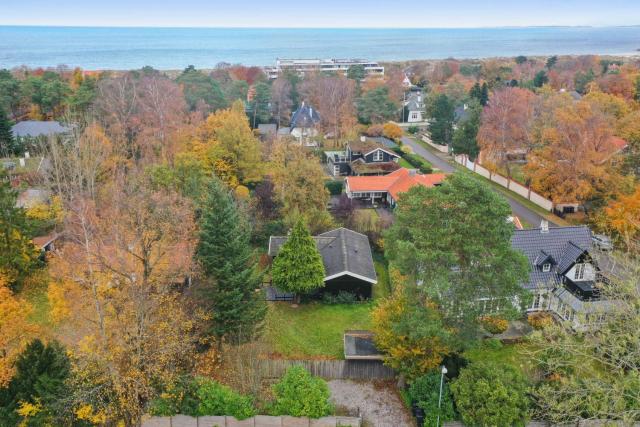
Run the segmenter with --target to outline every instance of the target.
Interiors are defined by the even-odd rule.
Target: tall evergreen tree
[[[477,136],[480,124],[481,105],[477,102],[473,102],[469,107],[469,116],[466,120],[459,122],[457,128],[454,132],[452,143],[452,149],[455,154],[467,154],[471,160],[475,160],[479,153],[479,148],[477,142]]]
[[[44,409],[34,418],[30,418],[30,425],[56,425],[52,418],[60,414],[59,402],[66,392],[65,381],[70,373],[70,362],[65,350],[61,345],[55,342],[44,344],[38,339],[29,343],[16,362],[16,373],[6,388],[0,389],[0,419],[8,423],[0,425],[16,425],[19,420],[18,414],[15,412],[23,403],[38,404]]]
[[[484,82],[481,89],[480,104],[485,107],[488,103],[489,99],[489,94],[488,83]]]
[[[429,113],[432,119],[429,126],[432,141],[441,145],[447,145],[451,143],[453,133],[454,113],[454,106],[451,100],[444,94],[437,95],[429,107]]]
[[[217,338],[218,347],[224,341],[232,343],[242,342],[252,337],[257,332],[266,312],[266,306],[261,294],[255,291],[261,285],[261,279],[250,243],[251,229],[249,222],[228,190],[218,179],[214,178],[209,184],[207,197],[202,208],[202,216],[200,220],[200,238],[196,253],[205,275],[205,279],[200,289],[206,306],[211,312],[211,319],[208,333]]]
[[[16,146],[11,129],[11,123],[8,118],[6,112],[0,106],[0,156],[5,157],[10,156],[15,153]]]
[[[315,242],[304,223],[303,219],[299,219],[294,226],[289,237],[280,249],[278,254],[273,263],[271,274],[273,284],[280,290],[287,292],[293,292],[297,293],[296,302],[299,301],[300,293],[305,293],[323,286],[325,273],[323,262]]]

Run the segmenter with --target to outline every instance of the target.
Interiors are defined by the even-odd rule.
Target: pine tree
[[[0,156],[5,157],[11,156],[15,151],[15,143],[11,129],[11,123],[8,118],[6,113],[0,106]]]
[[[489,99],[489,93],[488,86],[486,82],[484,82],[481,89],[480,104],[485,107],[488,103]]]
[[[440,94],[435,97],[432,103],[429,107],[429,112],[432,118],[429,128],[432,141],[441,145],[447,145],[451,143],[453,133],[454,115],[454,106],[450,99],[444,94]]]
[[[314,240],[311,236],[303,220],[299,219],[294,226],[290,236],[280,249],[278,254],[273,263],[272,270],[272,281],[274,286],[283,291],[297,293],[296,302],[299,302],[299,294],[308,292],[323,286],[325,273],[323,262]]]
[[[37,419],[31,419],[32,425],[54,425],[52,417],[60,414],[59,402],[67,390],[65,382],[70,373],[70,362],[65,350],[59,343],[55,342],[44,344],[38,339],[29,343],[16,362],[16,373],[6,388],[0,389],[0,419],[13,422],[17,421],[15,410],[25,403],[42,405],[43,410],[37,415]]]
[[[200,222],[200,238],[196,253],[205,275],[205,279],[200,289],[205,305],[211,312],[211,319],[208,333],[217,338],[218,347],[224,342],[239,343],[250,338],[257,332],[266,312],[266,305],[260,293],[256,292],[262,282],[250,243],[251,230],[248,220],[239,208],[229,191],[218,179],[214,178],[209,184],[207,197],[203,207]]]

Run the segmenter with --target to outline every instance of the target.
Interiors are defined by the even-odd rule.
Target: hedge
[[[427,161],[423,158],[417,154],[403,153],[402,156],[405,160],[422,173],[429,174],[433,172],[432,165]]]
[[[343,181],[339,180],[329,180],[331,181],[326,181],[325,186],[328,190],[331,195],[339,195],[342,193],[343,187]]]

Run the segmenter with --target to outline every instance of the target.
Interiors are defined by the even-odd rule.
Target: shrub
[[[415,379],[410,385],[408,394],[413,404],[414,401],[418,406],[424,410],[425,416],[425,426],[431,426],[436,424],[438,413],[438,404],[440,388],[440,382],[441,376],[439,372],[432,372]],[[442,399],[440,411],[440,417],[441,421],[449,421],[455,419],[455,413],[449,385],[445,380],[442,391]]]
[[[395,140],[401,138],[403,134],[403,130],[397,124],[389,122],[390,123],[385,123],[383,126],[383,136],[384,136],[390,139]]]
[[[428,174],[433,172],[431,164],[419,155],[411,153],[407,153],[403,155],[403,158],[415,168],[419,170],[422,173]],[[404,145],[403,148],[404,151]]]
[[[485,330],[492,334],[500,334],[506,331],[508,327],[508,321],[500,317],[487,315],[480,318],[480,322]]]
[[[325,186],[331,195],[339,195],[342,193],[343,187],[343,181],[339,180],[330,180],[325,182]]]
[[[463,369],[458,379],[452,383],[451,388],[457,409],[461,416],[463,422],[467,425],[492,426],[524,426],[527,422],[529,402],[527,396],[528,384],[522,373],[513,366],[494,362],[476,362]]]
[[[295,366],[289,368],[281,380],[273,386],[273,391],[275,398],[271,408],[272,415],[288,415],[298,417],[305,417],[318,418],[332,414],[333,408],[329,401],[330,392],[326,382],[322,378],[314,377],[302,366]]]
[[[550,313],[544,312],[536,312],[534,313],[530,313],[527,318],[528,322],[534,329],[539,330],[543,329],[553,324],[553,318]]]
[[[416,134],[420,131],[419,130],[418,126],[411,126],[406,130],[411,134]]]
[[[379,124],[375,124],[370,126],[366,129],[364,133],[366,136],[373,137],[378,137],[383,135],[384,129],[382,125]]]
[[[218,416],[229,415],[241,420],[254,416],[256,412],[251,398],[238,393],[230,388],[210,379],[201,377],[183,377],[154,400],[150,404],[149,414],[157,416],[170,416],[178,414],[193,416],[200,416],[211,415]]]
[[[322,299],[323,303],[332,305],[343,304],[352,304],[358,301],[358,299],[356,295],[350,292],[346,291],[340,291],[336,294],[324,293]]]

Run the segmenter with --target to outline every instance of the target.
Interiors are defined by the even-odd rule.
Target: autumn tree
[[[334,134],[334,139],[338,140],[356,123],[354,106],[355,92],[355,82],[342,76],[326,76],[319,74],[307,76],[300,86],[300,92],[309,103],[318,110],[321,119],[320,126],[324,132],[330,132]]]
[[[102,416],[102,422],[121,422],[128,427],[138,425],[148,403],[156,394],[158,385],[169,383],[188,368],[193,356],[196,312],[188,308],[181,291],[191,271],[194,226],[191,206],[187,201],[172,193],[151,191],[142,177],[130,176],[106,186],[95,201],[78,194],[67,207],[66,241],[50,262],[50,269],[56,281],[50,285],[49,296],[55,318],[73,326],[82,339],[74,346],[73,385],[67,404],[72,410]]]
[[[248,119],[245,113],[243,102],[237,101],[228,109],[220,110],[209,116],[199,129],[197,138],[192,144],[192,150],[201,161],[221,179],[232,188],[238,185],[258,182],[261,178],[261,159],[260,144],[250,128]]]
[[[200,221],[200,237],[196,253],[205,277],[199,288],[203,303],[209,314],[210,319],[207,334],[216,338],[217,345],[220,349],[223,342],[240,343],[252,338],[257,331],[265,315],[266,307],[262,295],[257,292],[262,281],[250,243],[251,229],[248,219],[225,186],[214,178],[209,183]]]
[[[314,240],[311,236],[302,218],[299,218],[285,242],[280,248],[272,266],[271,272],[272,284],[279,290],[296,294],[296,302],[300,302],[300,294],[308,293],[324,286],[325,271],[322,258]]]
[[[512,249],[510,240],[514,227],[505,219],[512,214],[509,204],[486,185],[465,174],[459,173],[448,177],[441,186],[433,188],[417,186],[400,195],[395,222],[385,235],[385,254],[403,273],[415,278],[425,296],[439,308],[447,324],[458,329],[461,335],[474,336],[477,332],[477,318],[482,314],[499,309],[504,316],[517,316],[521,311],[521,307],[513,301],[527,301],[527,293],[520,284],[526,280],[528,271],[526,259],[521,253]],[[475,295],[479,298],[487,298],[493,307],[486,308],[468,295]]]
[[[634,248],[634,243],[640,241],[640,187],[637,187],[634,193],[627,195],[622,195],[616,200],[612,202],[604,209],[600,225],[606,230],[613,233],[623,243],[627,250]]]
[[[24,279],[41,265],[39,258],[39,252],[32,242],[29,222],[23,208],[16,207],[17,192],[12,189],[8,180],[0,174],[0,274],[7,283],[5,284],[15,287],[21,284]]]
[[[494,92],[489,104],[483,111],[481,119],[481,124],[478,134],[478,145],[486,159],[505,169],[509,178],[511,175],[511,168],[510,164],[511,156],[530,151],[534,143],[532,126],[535,112],[533,101],[535,97],[533,93],[525,89],[517,88],[504,88]]]
[[[445,355],[453,350],[452,343],[453,333],[446,326],[436,304],[431,301],[423,295],[407,287],[398,286],[392,295],[380,301],[372,313],[373,329],[376,346],[385,354],[384,360],[386,364],[404,375],[407,379],[411,380],[427,373],[440,365]]]
[[[543,134],[543,145],[530,153],[525,170],[531,180],[532,187],[557,203],[582,203],[600,193],[607,192],[611,177],[615,175],[615,170],[610,168],[608,162],[614,151],[611,141],[611,131],[605,115],[584,101],[570,108],[556,110],[556,125],[545,130]]]
[[[28,320],[32,312],[32,307],[29,303],[13,293],[9,286],[6,276],[0,273],[0,384],[0,388],[6,387],[14,374],[16,358],[27,343],[27,340],[37,332],[37,328]],[[5,394],[0,390],[0,395]]]
[[[318,160],[301,147],[292,145],[282,141],[274,147],[271,160],[271,174],[277,199],[281,205],[281,214],[288,225],[292,226],[300,215],[306,219],[307,223],[314,233],[324,231],[332,225],[331,217],[327,211],[327,204],[329,200],[329,193],[325,186],[324,172]]]
[[[401,127],[394,123],[388,122],[390,123],[385,123],[383,126],[383,135],[387,138],[394,140],[397,140],[401,138],[403,134],[403,131]]]

